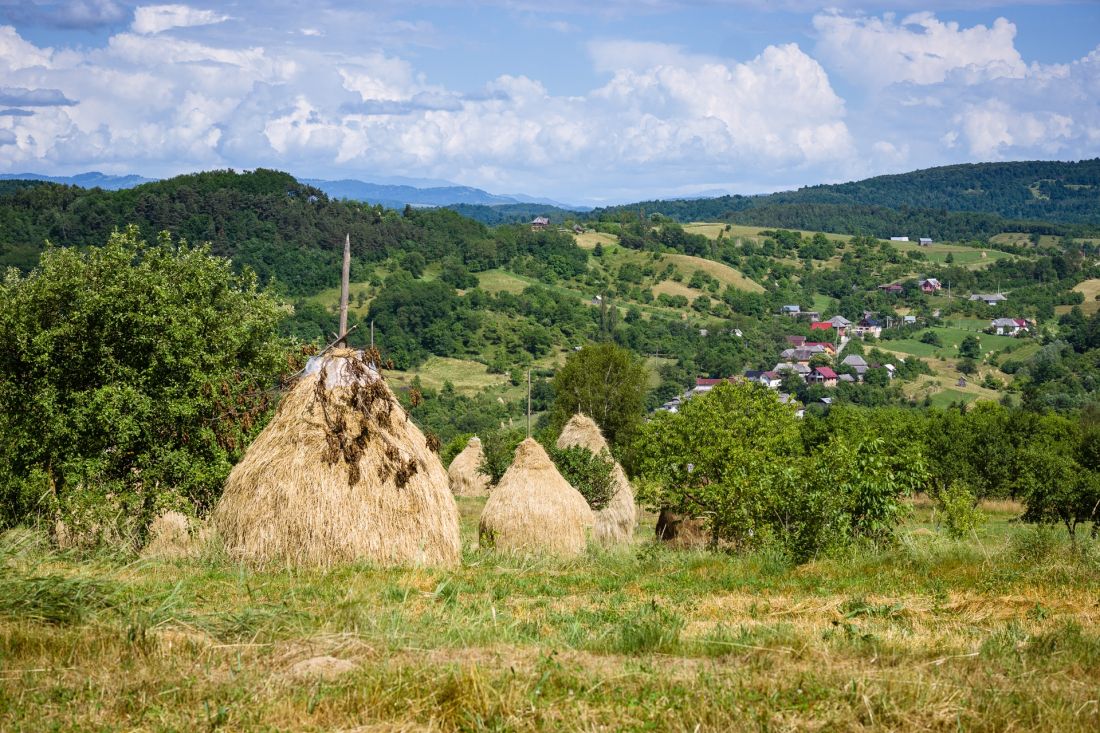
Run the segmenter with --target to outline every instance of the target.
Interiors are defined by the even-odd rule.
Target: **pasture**
[[[649,516],[632,546],[612,553],[595,549],[573,562],[496,556],[475,548],[476,523],[483,499],[460,499],[465,557],[458,570],[378,570],[356,565],[325,572],[281,569],[255,570],[231,565],[212,544],[200,560],[145,560],[108,551],[84,555],[52,551],[40,534],[15,531],[0,540],[0,730],[285,730],[436,731],[1019,730],[1095,731],[1100,725],[1095,681],[1100,672],[1100,554],[1091,540],[1072,550],[1062,530],[1038,530],[1014,521],[1020,508],[1007,501],[985,507],[990,520],[964,541],[945,536],[928,501],[917,501],[895,544],[793,566],[775,553],[730,554],[671,550],[654,544]]]

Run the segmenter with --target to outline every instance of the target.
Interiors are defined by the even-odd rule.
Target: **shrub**
[[[572,446],[565,448],[551,447],[548,452],[562,476],[583,495],[593,510],[603,509],[609,502],[614,492],[612,473],[614,465],[610,456],[604,451],[596,455],[583,446]]]
[[[945,489],[939,492],[936,498],[942,513],[944,527],[950,537],[960,539],[979,526],[985,521],[985,515],[977,506],[973,493],[963,484],[954,482]]]

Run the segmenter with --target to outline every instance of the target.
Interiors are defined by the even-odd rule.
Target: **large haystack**
[[[471,438],[464,449],[456,455],[448,469],[451,489],[456,496],[487,496],[489,492],[489,477],[479,471],[479,467],[485,454],[480,440],[477,436]]]
[[[563,478],[542,446],[529,437],[518,446],[513,462],[489,497],[481,516],[479,531],[481,545],[507,551],[564,556],[578,555],[585,550],[589,531],[595,520],[585,498]]]
[[[612,475],[615,490],[607,505],[595,513],[594,538],[607,545],[631,541],[638,521],[638,514],[632,487],[620,464],[615,460]],[[610,458],[609,447],[598,426],[590,417],[578,412],[566,424],[557,442],[558,449],[577,446],[586,448],[596,455],[606,450]]]
[[[360,353],[342,348],[313,359],[305,375],[283,400],[270,424],[263,430],[230,475],[213,517],[230,557],[253,564],[278,563],[315,566],[362,560],[381,566],[419,565],[452,566],[460,561],[459,517],[443,466],[381,378]]]

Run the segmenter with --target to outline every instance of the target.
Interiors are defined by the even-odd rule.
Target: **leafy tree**
[[[166,233],[152,246],[142,241],[135,226],[111,236],[105,246],[87,250],[47,249],[37,267],[24,277],[10,270],[0,287],[0,525],[56,514],[87,516],[102,528],[120,516],[140,531],[152,516],[168,507],[199,514],[211,508],[231,467],[266,420],[274,403],[278,375],[299,366],[275,331],[282,311],[272,296],[259,290],[254,275],[235,275],[228,260],[212,257],[208,248],[172,242]]]
[[[939,335],[935,331],[929,330],[923,333],[920,337],[920,342],[941,348],[943,344]]]
[[[572,354],[555,376],[553,383],[555,397],[550,419],[551,425],[558,431],[573,414],[581,412],[589,416],[598,424],[614,450],[620,450],[629,444],[642,421],[648,380],[648,373],[642,361],[628,350],[611,343],[601,343],[587,346]]]
[[[959,346],[959,355],[961,358],[980,359],[982,354],[980,340],[975,335],[967,335],[962,341]]]

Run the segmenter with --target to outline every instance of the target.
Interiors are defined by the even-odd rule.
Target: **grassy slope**
[[[26,546],[13,558],[10,537],[0,543],[9,552],[0,595],[0,729],[457,730],[974,730],[1095,730],[1100,728],[1095,682],[1100,672],[1100,610],[1096,547],[1074,557],[1057,534],[1052,543],[1012,520],[1019,507],[992,506],[993,520],[964,542],[937,533],[926,506],[919,506],[896,547],[791,568],[776,558],[670,551],[650,545],[651,517],[635,548],[563,561],[505,559],[473,549],[481,500],[461,500],[465,559],[459,570],[379,570],[359,565],[322,572],[239,569],[213,554],[200,561],[132,561],[124,556],[82,560]],[[295,664],[324,654],[352,663],[351,672],[324,680],[294,675]],[[68,608],[55,624],[34,617]]]

